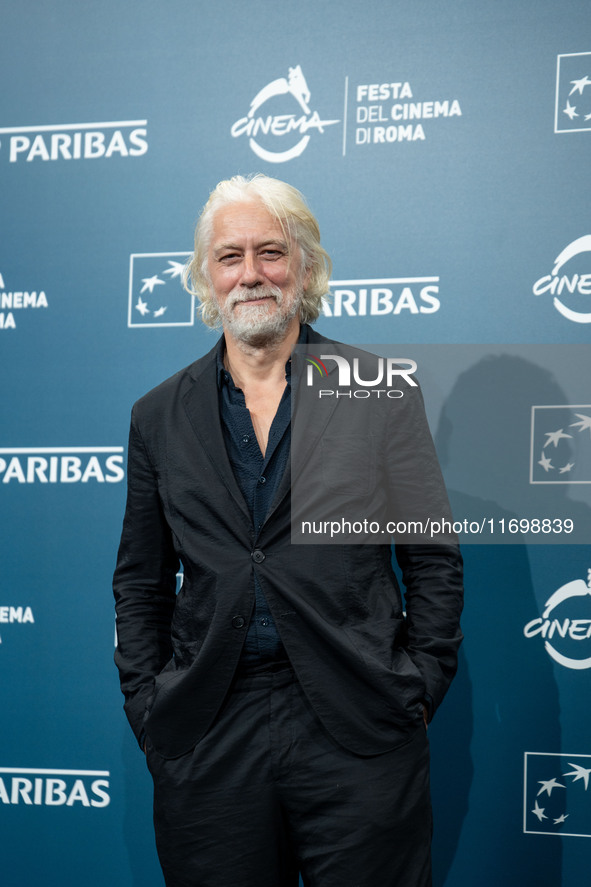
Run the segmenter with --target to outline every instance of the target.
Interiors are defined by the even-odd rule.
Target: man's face
[[[287,239],[279,223],[259,201],[249,201],[226,206],[218,210],[214,215],[212,237],[208,253],[208,268],[212,291],[219,308],[225,332],[240,342],[256,347],[282,341],[291,329],[299,324],[298,315],[306,277],[302,272],[301,253],[296,243]]]

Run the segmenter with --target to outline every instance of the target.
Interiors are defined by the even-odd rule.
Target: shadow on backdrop
[[[434,850],[434,887],[461,887],[478,882],[479,887],[526,887],[530,885],[561,884],[562,842],[523,832],[524,753],[528,751],[559,752],[561,745],[559,694],[552,663],[541,646],[535,650],[524,636],[523,628],[541,608],[535,596],[530,563],[537,546],[464,544],[466,602],[463,619],[464,641],[458,676],[432,727],[433,794],[435,821]],[[459,376],[442,410],[435,439],[455,518],[483,516],[508,519],[547,501],[546,490],[529,486],[528,475],[532,404],[567,404],[569,399],[548,370],[516,356],[485,357]],[[568,486],[554,487],[551,497],[556,514],[577,514],[588,521],[588,507],[569,499]],[[551,554],[564,559],[564,546],[554,545]]]

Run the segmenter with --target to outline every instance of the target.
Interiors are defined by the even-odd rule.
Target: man
[[[196,228],[195,251],[188,273],[206,324],[223,326],[223,336],[211,352],[142,398],[133,409],[128,456],[128,501],[114,582],[118,632],[117,662],[129,721],[146,755],[155,786],[154,816],[159,856],[168,887],[296,887],[299,873],[309,887],[421,887],[430,883],[430,810],[426,726],[455,672],[462,593],[460,554],[454,545],[397,545],[406,590],[406,619],[388,545],[295,545],[290,535],[291,350],[298,344],[314,352],[331,344],[307,325],[317,318],[329,281],[330,260],[321,246],[318,225],[297,190],[282,182],[260,175],[219,183],[205,207]],[[185,570],[182,589],[174,596],[179,561]]]

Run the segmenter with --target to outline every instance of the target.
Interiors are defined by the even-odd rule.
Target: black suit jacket
[[[406,615],[392,565],[390,545],[292,544],[290,533],[290,472],[286,470],[261,530],[256,533],[227,458],[220,421],[215,349],[147,394],[133,407],[128,454],[128,497],[114,581],[118,638],[116,654],[127,716],[138,739],[145,733],[159,753],[170,758],[185,754],[206,734],[232,682],[254,605],[253,570],[257,574],[294,671],[320,720],[341,745],[359,754],[380,753],[403,743],[421,722],[424,703],[432,714],[444,695],[456,669],[462,594],[461,556],[455,545],[396,545],[405,587]],[[310,328],[308,342],[311,351],[332,344]],[[175,593],[179,561],[184,565],[184,580],[178,597]],[[318,433],[308,443],[313,452],[322,438],[322,426],[312,422]],[[426,421],[414,411],[413,423]]]

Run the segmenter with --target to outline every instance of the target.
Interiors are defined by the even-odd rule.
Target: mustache
[[[272,286],[260,286],[253,289],[245,287],[237,287],[228,294],[227,304],[228,308],[232,308],[237,304],[267,298],[274,298],[278,305],[281,305],[283,298],[283,293],[278,287]]]

